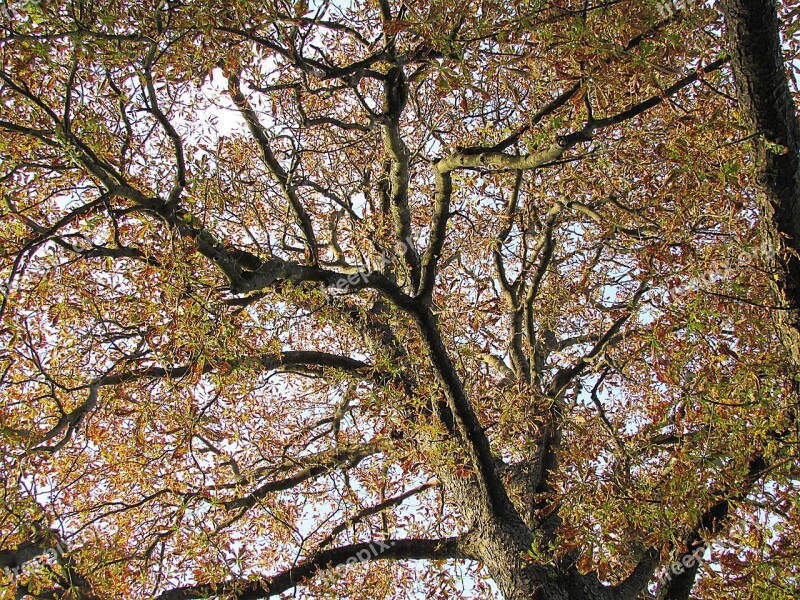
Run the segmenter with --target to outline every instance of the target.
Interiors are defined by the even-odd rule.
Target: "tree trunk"
[[[787,309],[779,314],[783,340],[792,355],[795,367],[800,367],[800,126],[785,70],[776,2],[772,0],[722,0],[720,5],[725,18],[729,45],[741,112],[750,134],[754,136],[757,195],[763,211],[762,222],[763,231],[776,253],[777,286],[780,297]]]

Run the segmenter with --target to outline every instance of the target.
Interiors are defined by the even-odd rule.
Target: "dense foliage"
[[[654,1],[524,0],[520,2],[205,0],[112,1],[9,0],[0,19],[0,270],[4,283],[0,326],[1,562],[0,598],[257,598],[285,594],[303,597],[576,598],[793,598],[800,566],[800,474],[797,467],[795,362],[785,340],[784,269],[757,193],[762,162],[751,157],[755,144],[777,156],[795,156],[789,142],[750,132],[739,110],[721,11],[698,2],[676,11]],[[787,76],[800,74],[798,9],[779,5]],[[665,575],[663,570],[693,552],[703,560]]]

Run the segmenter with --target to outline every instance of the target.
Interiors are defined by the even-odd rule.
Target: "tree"
[[[1,559],[8,598],[263,598],[293,593],[308,597],[504,597],[508,599],[793,598],[800,558],[794,546],[800,532],[797,456],[797,229],[799,136],[792,87],[800,46],[796,8],[767,1],[726,0],[717,8],[629,2],[372,2],[90,2],[8,2],[3,21],[0,97],[3,277],[0,369],[3,491]]]

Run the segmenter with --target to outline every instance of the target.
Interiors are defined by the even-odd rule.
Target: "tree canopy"
[[[795,598],[800,561],[800,476],[796,414],[800,360],[800,131],[796,110],[800,69],[800,11],[791,1],[721,0],[718,5],[640,0],[580,1],[218,0],[7,0],[0,13],[0,399],[0,568],[0,598],[80,599],[431,598],[582,599]]]

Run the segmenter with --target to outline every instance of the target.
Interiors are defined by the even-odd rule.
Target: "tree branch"
[[[296,187],[291,181],[290,176],[277,160],[273,152],[266,132],[257,115],[241,91],[239,77],[233,73],[228,75],[229,95],[245,120],[252,135],[261,150],[262,160],[277,182],[302,232],[306,255],[306,263],[314,266],[318,264],[318,250],[316,238],[311,220],[296,192]]]
[[[701,79],[705,74],[718,70],[728,62],[728,57],[723,57],[699,69],[665,89],[661,94],[653,96],[613,116],[587,122],[583,128],[558,138],[548,147],[534,154],[524,155],[512,155],[498,152],[493,149],[471,148],[469,152],[455,152],[439,160],[436,164],[437,169],[443,172],[466,168],[481,169],[535,169],[560,159],[567,150],[583,142],[591,141],[591,133],[597,130],[620,124],[633,118],[656,106],[682,89]]]
[[[230,580],[208,584],[190,585],[172,589],[157,596],[154,600],[184,600],[197,599],[223,595],[238,600],[253,600],[265,598],[279,594],[297,586],[307,579],[314,577],[318,572],[337,566],[381,560],[427,560],[472,559],[472,555],[463,548],[459,538],[445,538],[443,539],[400,539],[378,540],[353,544],[319,552],[311,556],[302,563],[271,577],[258,580]]]
[[[384,83],[385,103],[385,112],[382,118],[381,129],[384,151],[389,158],[387,190],[396,241],[402,251],[411,276],[411,289],[415,290],[420,288],[420,270],[419,257],[412,238],[411,217],[408,201],[409,167],[409,158],[408,151],[400,133],[399,120],[407,101],[408,85],[402,66],[396,65],[388,72]]]
[[[380,513],[387,509],[398,505],[407,499],[439,485],[438,482],[433,481],[413,488],[404,493],[393,497],[373,506],[368,507],[360,511],[345,521],[336,526],[318,545],[320,549],[330,544],[337,535],[349,527],[361,521],[367,517]]]
[[[369,456],[388,450],[391,446],[391,442],[387,439],[363,444],[357,444],[340,446],[331,451],[327,451],[293,460],[284,466],[269,470],[270,472],[298,467],[302,467],[299,471],[290,477],[278,480],[273,480],[260,485],[245,496],[218,503],[227,510],[244,509],[252,507],[269,494],[293,488],[302,482],[326,473],[338,466],[355,467],[360,461]]]
[[[435,191],[433,213],[431,221],[431,234],[429,243],[422,262],[422,279],[419,286],[417,297],[424,302],[430,302],[437,273],[438,263],[446,238],[446,228],[450,213],[450,203],[452,192],[452,179],[450,173],[441,173],[438,169],[434,169],[435,183]]]
[[[689,561],[682,562],[695,554],[697,550],[705,545],[705,540],[712,537],[721,531],[733,503],[740,501],[745,498],[750,489],[767,469],[768,465],[762,456],[756,456],[751,459],[748,467],[748,471],[741,485],[743,491],[732,494],[733,485],[718,494],[719,500],[705,511],[701,516],[697,525],[683,540],[685,550],[680,553],[676,560],[684,565],[681,572],[673,575],[667,582],[660,586],[656,594],[657,600],[688,600],[695,582],[700,563],[695,560],[691,566],[686,566]]]

